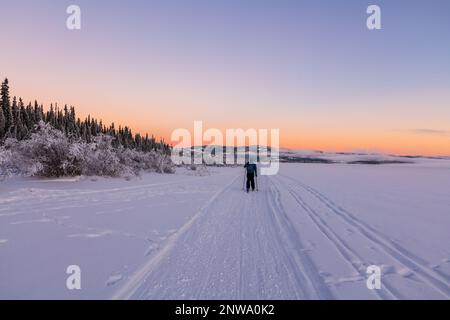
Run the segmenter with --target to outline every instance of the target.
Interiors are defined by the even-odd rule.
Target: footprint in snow
[[[413,275],[414,273],[413,271],[407,268],[401,268],[397,270],[397,274],[401,276],[402,277],[407,278]]]
[[[342,277],[338,279],[333,283],[338,286],[340,285],[340,284],[352,282],[357,282],[365,280],[366,279],[362,276],[358,274],[355,274],[348,277]]]
[[[397,273],[397,271],[395,267],[391,265],[383,265],[385,264],[381,265],[380,266],[382,274],[387,275],[385,274],[390,274]]]
[[[159,245],[157,243],[154,243],[150,244],[144,255],[145,256],[147,256],[151,254],[155,251],[159,249]]]
[[[106,283],[106,286],[112,286],[114,285],[123,279],[123,276],[120,274],[115,274],[117,275],[113,275],[109,277]]]
[[[105,236],[111,235],[113,233],[110,231],[103,231],[103,232],[87,234],[74,234],[66,236],[69,238],[99,238]]]

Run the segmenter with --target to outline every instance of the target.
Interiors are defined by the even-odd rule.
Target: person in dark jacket
[[[248,162],[247,162],[244,167],[246,170],[247,177],[246,188],[247,192],[249,192],[251,186],[253,192],[254,190],[255,192],[255,177],[257,177],[257,168],[256,164],[251,164]]]

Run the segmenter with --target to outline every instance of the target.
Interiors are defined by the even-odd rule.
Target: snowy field
[[[259,177],[259,192],[247,194],[242,191],[243,171],[239,168],[211,168],[206,171],[195,172],[180,169],[173,175],[145,174],[140,178],[126,179],[86,178],[49,180],[35,179],[16,179],[0,181],[0,299],[7,299],[93,299],[358,299],[450,299],[450,160],[415,159],[413,164],[365,165],[333,164],[282,164],[280,174],[272,177]],[[369,290],[366,286],[366,267],[377,264],[382,270],[382,290]],[[66,267],[80,265],[82,289],[69,291],[66,286]]]

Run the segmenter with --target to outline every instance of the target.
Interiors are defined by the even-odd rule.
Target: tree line
[[[41,121],[49,124],[56,129],[62,131],[69,139],[90,143],[99,135],[107,135],[112,137],[112,145],[116,148],[122,147],[128,149],[133,149],[144,152],[157,151],[169,152],[171,147],[162,140],[157,141],[153,136],[149,137],[149,135],[141,136],[139,133],[133,134],[131,129],[126,126],[116,128],[114,123],[107,126],[102,123],[102,121],[91,117],[90,115],[83,120],[76,116],[75,107],[65,105],[62,109],[55,105],[51,104],[49,109],[45,112],[43,105],[37,102],[25,104],[21,98],[10,98],[9,80],[6,78],[1,84],[0,105],[0,145],[4,143],[6,139],[11,138],[19,141],[29,139],[36,126]]]

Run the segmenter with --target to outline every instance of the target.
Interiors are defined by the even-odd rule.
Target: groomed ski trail
[[[163,249],[149,260],[141,269],[131,276],[112,298],[119,299],[332,299],[333,295],[321,276],[317,268],[304,252],[300,250],[302,245],[295,231],[285,219],[284,215],[279,213],[280,205],[269,190],[261,187],[270,183],[267,177],[260,178],[260,192],[242,192],[242,181],[239,175],[230,184],[215,194],[193,219],[184,226],[170,239]]]
[[[450,288],[445,278],[425,265],[417,258],[332,201],[319,191],[287,176],[278,175],[273,177],[259,177],[259,192],[244,193],[242,189],[242,177],[238,176],[213,196],[199,211],[196,215],[168,240],[163,248],[149,259],[146,264],[128,278],[116,292],[113,299],[336,299],[343,298],[372,299],[399,299],[408,298],[397,285],[405,279],[401,274],[391,273],[388,278],[384,278],[382,290],[369,290],[366,286],[366,267],[371,264],[390,266],[392,270],[406,270],[411,281],[409,290],[420,293],[424,289],[436,298],[448,298]]]

